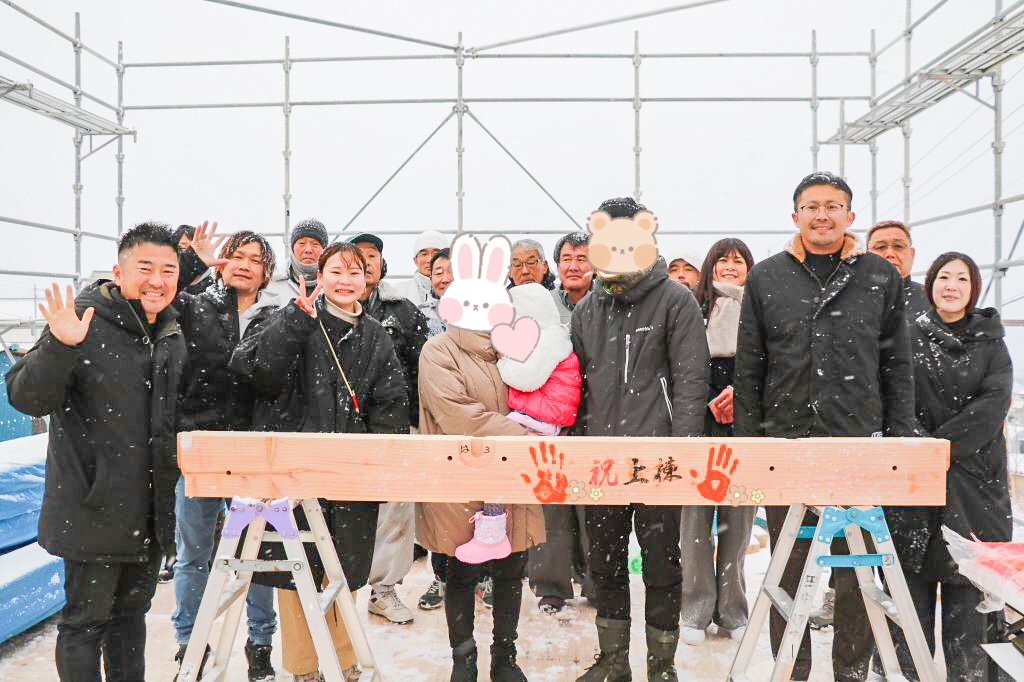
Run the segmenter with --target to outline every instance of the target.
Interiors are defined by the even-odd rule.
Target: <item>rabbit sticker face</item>
[[[534,319],[525,317],[513,322],[515,315],[512,300],[504,284],[507,279],[512,246],[507,238],[500,235],[491,238],[481,252],[479,243],[473,235],[459,235],[451,246],[453,280],[438,303],[438,314],[445,324],[473,331],[490,331],[492,344],[497,351],[516,360],[525,361],[536,347],[539,337],[539,327]]]
[[[479,243],[473,235],[461,235],[454,240],[451,249],[452,259],[451,263],[453,280],[438,303],[438,314],[446,324],[474,331],[491,331],[496,325],[512,323],[514,317],[514,308],[510,297],[504,286],[508,272],[511,249],[510,241],[504,236],[493,236],[484,247],[482,255]]]
[[[589,215],[586,229],[590,235],[588,257],[593,267],[600,272],[611,274],[628,274],[648,269],[655,263],[658,257],[658,248],[654,235],[658,228],[657,218],[649,211],[640,211],[631,218],[612,218],[607,212],[598,210]]]

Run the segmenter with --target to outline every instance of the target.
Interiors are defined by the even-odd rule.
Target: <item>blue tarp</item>
[[[0,552],[34,541],[37,536],[39,515],[43,497],[47,440],[46,433],[0,443]]]
[[[35,542],[0,556],[0,642],[5,641],[49,617],[61,609],[65,603],[63,562],[60,558],[50,555]]]
[[[0,351],[0,441],[32,435],[32,424],[30,416],[17,411],[10,404],[7,398],[6,385],[3,379],[11,364],[6,354]]]

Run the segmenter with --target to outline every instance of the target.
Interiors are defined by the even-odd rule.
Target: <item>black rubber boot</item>
[[[179,665],[179,671],[187,649],[187,644],[180,644],[177,652],[174,657],[174,661]],[[197,679],[202,672],[211,654],[211,647],[207,644],[201,663],[199,671],[197,671],[195,676]],[[176,673],[173,679],[176,682],[178,678],[178,674]]]
[[[527,678],[516,662],[516,654],[515,637],[496,637],[491,647],[491,657],[490,674],[492,682],[528,682]]]
[[[474,640],[467,640],[454,648],[452,653],[453,659],[453,667],[450,682],[477,682],[478,677],[477,666],[477,650]]]
[[[628,620],[607,619],[597,616],[596,622],[600,652],[595,658],[595,663],[575,682],[631,682],[632,678],[628,659],[629,641],[629,630],[630,624]]]
[[[647,657],[647,676],[648,682],[678,682],[678,677],[674,662],[679,640],[679,628],[670,631],[660,630],[649,625],[645,627],[648,652]]]

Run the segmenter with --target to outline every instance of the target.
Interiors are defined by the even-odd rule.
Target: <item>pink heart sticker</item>
[[[526,361],[538,344],[540,331],[535,319],[524,317],[515,322],[514,325],[500,324],[494,327],[491,336],[492,344],[497,351],[510,358],[521,362]]]

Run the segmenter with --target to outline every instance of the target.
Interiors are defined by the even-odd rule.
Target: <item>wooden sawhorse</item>
[[[314,498],[292,502],[287,498],[268,500],[236,497],[232,499],[194,626],[177,678],[178,682],[213,682],[224,679],[253,572],[286,572],[292,574],[325,682],[345,682],[328,627],[325,616],[337,604],[357,657],[361,671],[360,682],[382,682],[360,621],[318,499]],[[317,591],[302,542],[315,542],[328,582],[322,591]],[[256,559],[261,542],[282,543],[287,559],[278,561],[264,561]],[[299,531],[293,510],[300,505],[309,524],[310,531]],[[208,643],[214,647],[210,668],[201,674],[200,667]],[[215,645],[212,636],[214,623],[223,615],[223,623]],[[239,558],[234,558],[244,529],[247,533]],[[268,522],[276,532],[266,530]]]
[[[772,547],[772,558],[729,675],[729,682],[745,682],[753,653],[773,607],[788,621],[769,680],[779,682],[790,678],[812,608],[812,604],[824,567],[854,569],[864,601],[868,618],[887,680],[904,680],[886,619],[890,619],[903,630],[919,679],[923,682],[939,682],[946,677],[937,670],[927,644],[881,507],[810,507],[793,503],[789,508],[777,545]],[[812,542],[796,595],[789,595],[780,585],[787,564],[798,539]],[[845,535],[850,555],[831,555],[831,542],[840,534]],[[818,514],[817,526],[801,526],[808,508]],[[886,594],[875,582],[874,566],[880,568],[890,594]],[[869,533],[875,552],[867,553],[862,530]]]

